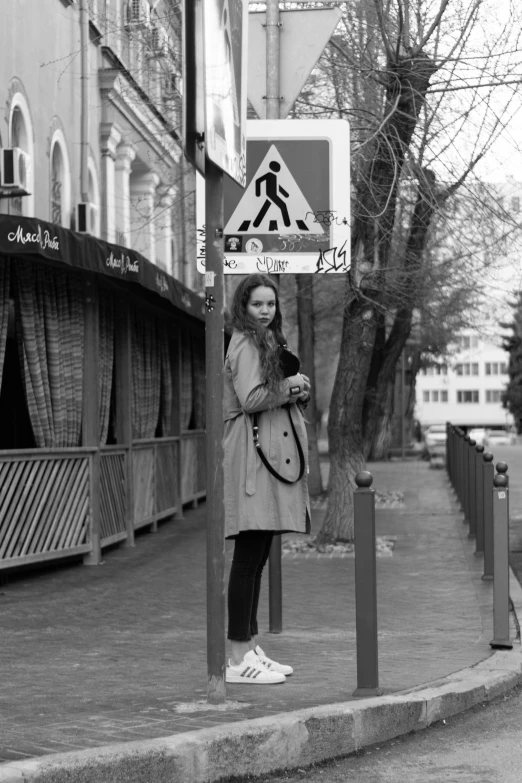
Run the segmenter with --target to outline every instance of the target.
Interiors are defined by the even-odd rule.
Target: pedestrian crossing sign
[[[230,237],[230,241],[234,244],[234,237],[238,235],[249,236],[253,231],[259,235],[298,235],[307,236],[315,234],[325,234],[322,226],[314,220],[314,212],[282,157],[276,145],[272,143],[261,164],[255,173],[225,227],[225,235]]]
[[[350,267],[350,209],[349,124],[343,120],[310,121],[306,120],[257,120],[247,122],[247,160],[246,185],[244,189],[226,176],[224,184],[224,271],[231,274],[268,273],[309,273],[346,272]],[[198,187],[198,234],[203,237],[201,207],[204,202],[204,183],[202,179]],[[200,243],[198,247],[198,270],[204,272],[204,254]]]

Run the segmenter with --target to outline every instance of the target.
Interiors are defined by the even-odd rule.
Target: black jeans
[[[228,613],[229,617],[228,634],[228,640],[241,642],[248,641],[258,633],[257,616],[262,572],[268,558],[274,533],[270,531],[242,531],[236,536],[233,560],[230,573],[228,589]]]

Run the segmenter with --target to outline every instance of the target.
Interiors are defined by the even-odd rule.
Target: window
[[[476,336],[471,336],[471,348],[478,348],[479,343],[479,339],[478,336],[474,335]]]
[[[461,345],[463,349],[469,349],[471,344],[471,340],[470,336],[462,336],[461,341]]]
[[[63,172],[63,158],[59,147],[56,143],[54,147],[53,153],[51,179],[51,222],[62,225],[62,194]]]
[[[502,391],[497,389],[495,390],[486,390],[486,403],[500,403],[501,401]]]
[[[435,403],[438,403],[439,401],[439,392],[436,390],[431,392],[431,401]]]
[[[33,127],[28,104],[22,92],[16,92],[12,100],[9,124],[9,147],[21,147],[29,156],[27,173],[28,191],[29,195],[22,197],[16,197],[9,199],[9,213],[27,216],[34,216],[34,158]]]
[[[520,198],[518,197],[513,197],[511,200],[511,205],[512,211],[517,214],[520,210]]]
[[[448,368],[446,364],[442,364],[441,367],[441,375],[446,376],[447,376],[448,370]]]
[[[458,363],[455,367],[456,374],[460,376],[468,376],[473,375],[478,376],[479,372],[479,367],[478,363]]]
[[[441,392],[441,402],[443,403],[447,403],[448,401],[448,391],[444,390],[442,391]]]
[[[92,229],[91,233],[95,236],[100,236],[100,197],[97,172],[92,158],[89,158],[88,163],[88,200],[92,207]]]
[[[507,363],[503,362],[501,363],[500,364],[500,374],[507,374],[508,372],[508,368]]]
[[[70,201],[71,197],[70,168],[64,135],[61,129],[56,129],[53,135],[51,143],[50,188],[50,222],[69,228],[70,227],[71,207]]]
[[[423,391],[423,402],[429,402],[430,400],[430,392],[428,391]]]
[[[457,390],[457,403],[479,403],[479,390]]]
[[[498,375],[500,371],[500,373],[504,372],[504,375],[507,371],[507,366],[505,363],[492,362],[486,363],[485,368],[485,375]],[[506,368],[503,371],[502,368]]]

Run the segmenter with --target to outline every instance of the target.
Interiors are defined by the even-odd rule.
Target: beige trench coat
[[[289,401],[289,388],[296,383],[296,375],[285,379],[281,384],[281,392],[276,394],[269,392],[262,380],[258,348],[250,337],[235,330],[230,342],[225,363],[224,402],[224,419],[225,535],[230,538],[245,530],[272,530],[276,532],[310,532],[310,515],[307,482],[308,463],[302,479],[294,484],[284,484],[271,475],[257,454],[253,441],[251,413],[258,412],[259,441],[266,457],[277,472],[289,480],[295,479],[299,474],[299,458],[287,410],[281,406]],[[303,415],[294,402],[289,409],[307,462],[308,456],[307,436]]]

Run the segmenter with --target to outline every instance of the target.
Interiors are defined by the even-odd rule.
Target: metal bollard
[[[467,445],[465,439],[465,435],[462,430],[460,440],[460,476],[461,498],[460,496],[461,504],[461,508],[463,512],[465,518],[465,457]]]
[[[476,445],[476,441],[472,439],[469,440],[468,455],[469,487],[469,529],[468,538],[475,538],[476,534],[476,473],[475,462],[476,453],[475,449]]]
[[[461,510],[464,510],[463,501],[463,452],[464,444],[462,431],[459,427],[457,430],[457,446],[456,451],[457,473],[457,495]]]
[[[476,543],[475,554],[481,554],[484,552],[484,513],[483,490],[483,459],[484,445],[477,444],[475,447],[475,509],[476,531]]]
[[[486,451],[483,455],[482,476],[484,539],[484,572],[482,578],[484,580],[493,580],[493,571],[494,567],[493,558],[493,548],[494,544],[493,531],[493,493],[492,495],[494,472],[493,459],[493,455]]]
[[[494,636],[490,644],[491,648],[511,649],[513,644],[509,636],[509,500],[508,479],[505,473],[496,473],[493,482],[493,520],[494,542],[494,570],[493,593],[493,620]],[[506,463],[499,463],[503,468]]]
[[[469,435],[464,435],[463,440],[463,497],[464,523],[469,525],[469,442],[470,438]]]
[[[445,454],[446,452],[445,465],[446,472],[451,479],[451,465],[450,442],[450,426],[448,422],[446,422],[446,439]]]
[[[268,566],[269,584],[269,633],[278,634],[282,632],[283,628],[282,589],[282,536],[274,536],[270,549]]]
[[[354,493],[355,580],[356,609],[357,688],[352,695],[363,697],[381,695],[383,690],[379,688],[378,667],[377,602],[376,567],[375,500],[375,492],[371,487],[374,477],[367,471],[361,471],[354,476],[357,487]]]

